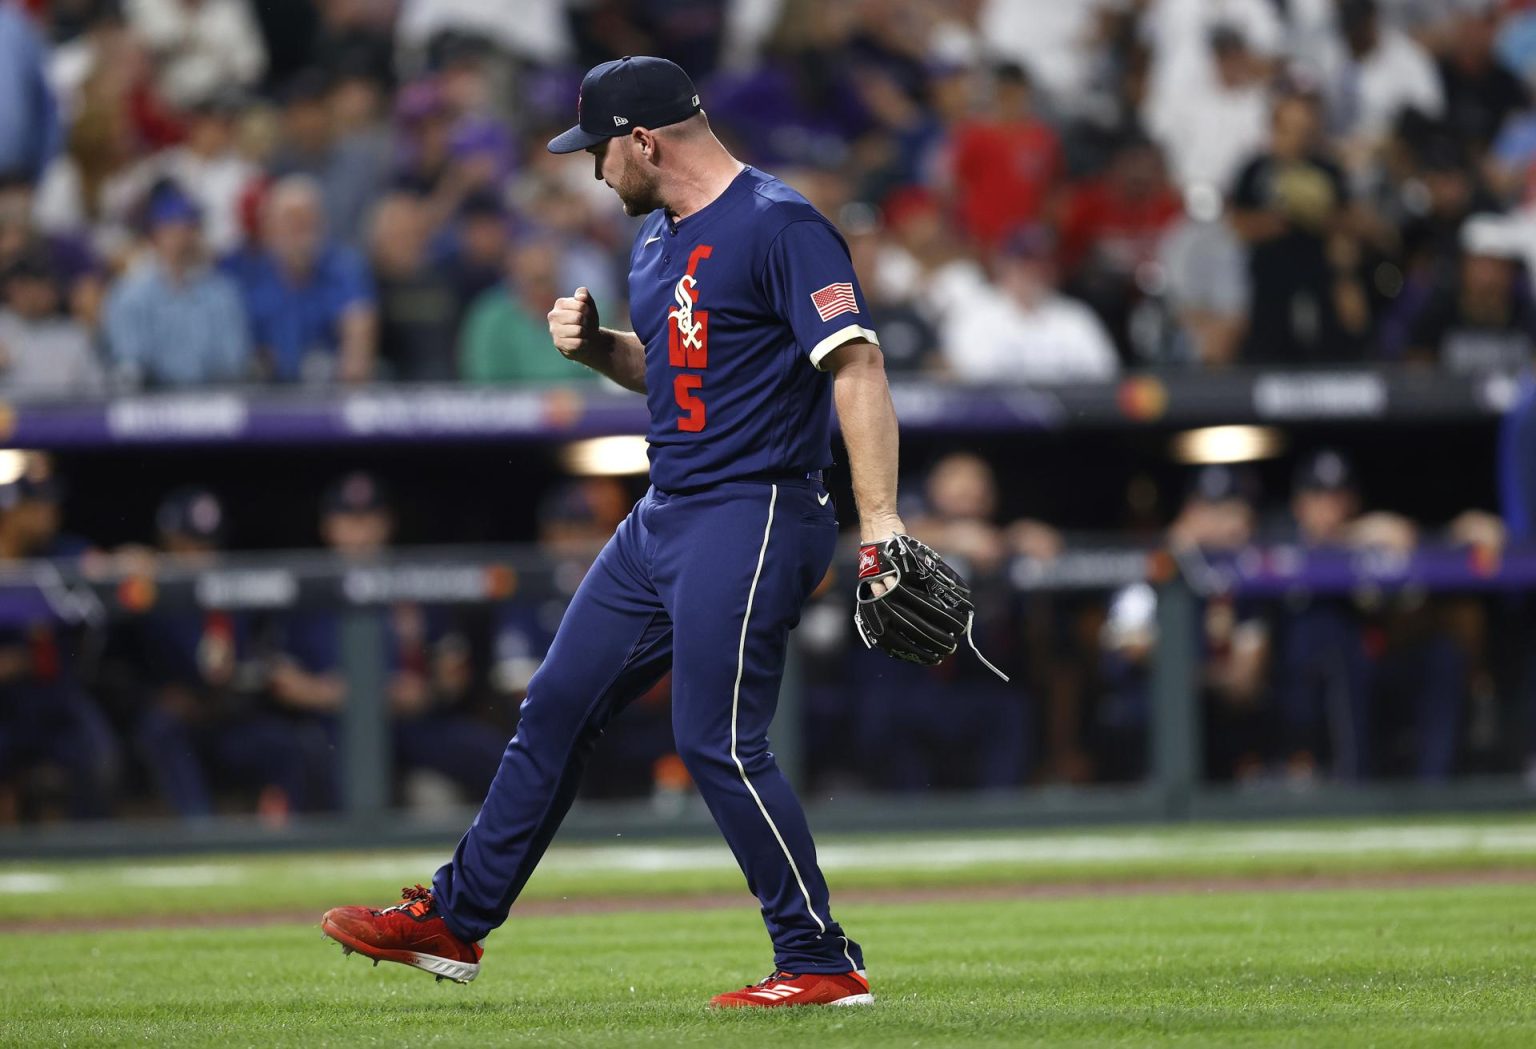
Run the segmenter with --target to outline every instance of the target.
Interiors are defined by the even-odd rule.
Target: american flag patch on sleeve
[[[811,298],[821,320],[825,322],[841,314],[859,312],[851,282],[841,282],[831,284],[811,293]]]

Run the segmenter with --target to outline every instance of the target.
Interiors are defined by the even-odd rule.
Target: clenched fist
[[[584,356],[593,349],[599,330],[598,310],[587,287],[578,287],[572,297],[558,298],[547,316],[551,336],[556,349],[567,358],[581,362]]]

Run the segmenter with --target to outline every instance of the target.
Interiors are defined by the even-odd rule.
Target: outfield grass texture
[[[491,937],[481,978],[462,988],[409,969],[348,958],[318,934],[318,909],[340,902],[388,902],[400,883],[428,879],[430,854],[278,856],[100,863],[0,865],[0,945],[0,1045],[276,1045],[865,1046],[1536,1046],[1536,875],[1536,822],[1507,821],[1350,824],[966,837],[827,840],[837,916],[864,943],[878,1004],[867,1009],[710,1012],[702,1006],[711,994],[764,976],[770,964],[763,928],[744,891],[739,906],[678,909],[698,893],[741,889],[719,846],[557,848],[530,887],[530,900],[678,897],[657,909],[518,915]],[[1075,884],[1087,880],[1111,889],[1088,896],[967,896],[967,885]],[[1254,889],[1251,878],[1361,877],[1360,887]],[[299,909],[313,916],[271,924],[196,927],[186,921]],[[1406,872],[1468,873],[1467,884],[1382,885]],[[895,900],[862,890],[948,886],[946,899]],[[1186,879],[1247,878],[1233,891],[1189,891]],[[1114,883],[1135,880],[1136,892],[1113,892]],[[137,913],[145,927],[120,927]]]

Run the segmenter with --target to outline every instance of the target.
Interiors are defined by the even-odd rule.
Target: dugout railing
[[[1125,546],[1070,550],[1048,562],[1019,557],[1004,569],[1014,588],[1039,592],[1103,592],[1145,580],[1157,588],[1157,643],[1153,662],[1149,777],[1135,785],[1027,788],[1014,793],[953,796],[854,796],[827,803],[808,798],[817,825],[850,829],[1014,826],[1088,822],[1236,818],[1531,807],[1533,795],[1516,775],[1458,779],[1434,786],[1405,783],[1320,784],[1310,791],[1231,789],[1201,780],[1198,621],[1202,598],[1221,592],[1271,599],[1288,595],[1379,595],[1399,592],[1518,593],[1536,587],[1536,551],[1427,546],[1409,555],[1307,551],[1287,546],[1256,547],[1221,558]],[[160,611],[193,609],[274,613],[303,608],[335,608],[342,617],[342,663],[350,688],[341,732],[345,782],[339,814],[296,819],[276,830],[239,817],[190,824],[157,819],[29,826],[0,830],[0,856],[79,855],[111,851],[228,849],[448,841],[461,830],[469,810],[426,818],[391,809],[383,626],[374,609],[403,602],[462,605],[567,596],[579,571],[535,547],[406,549],[363,565],[312,552],[229,556],[209,565],[181,566],[165,561],[130,572],[106,568],[90,574],[49,562],[25,563],[0,571],[0,626],[22,626],[44,619],[89,626]],[[568,828],[572,836],[674,835],[708,831],[708,815],[695,805],[666,815],[641,802],[579,803]],[[797,660],[792,657],[773,737],[781,762],[793,778],[799,763],[793,744],[800,703]]]
[[[375,385],[344,390],[253,387],[133,394],[95,401],[0,401],[0,439],[10,446],[78,450],[148,447],[214,447],[280,445],[344,446],[395,442],[549,440],[645,432],[644,400],[603,386],[502,387]],[[1510,375],[1456,376],[1426,368],[1343,366],[1337,368],[1139,372],[1111,381],[1044,387],[999,386],[971,387],[895,377],[891,388],[904,434],[1031,433],[1148,426],[1180,427],[1230,423],[1306,424],[1329,422],[1392,425],[1493,419],[1509,408],[1518,394],[1518,380]]]

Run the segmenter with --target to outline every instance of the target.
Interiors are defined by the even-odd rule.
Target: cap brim
[[[576,125],[550,140],[547,146],[549,152],[556,154],[566,154],[584,150],[603,142],[612,137],[593,133],[583,129],[580,125]]]

